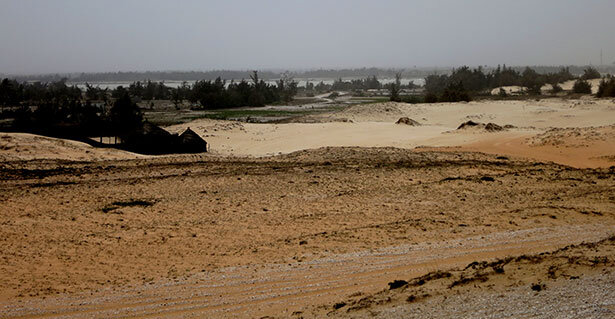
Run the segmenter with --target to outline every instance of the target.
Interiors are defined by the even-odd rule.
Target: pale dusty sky
[[[274,69],[360,67],[385,67],[487,65],[551,65],[600,63],[600,49],[604,52],[604,64],[615,63],[615,1],[611,0],[371,0],[309,0],[238,0],[232,1],[178,0],[0,0],[0,73],[13,74],[147,70]]]

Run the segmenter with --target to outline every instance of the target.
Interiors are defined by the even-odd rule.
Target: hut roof
[[[201,138],[202,137],[188,127],[180,136],[180,137],[182,141],[191,142],[197,142],[202,143],[200,142],[206,143],[206,141],[205,140]]]
[[[147,122],[145,122],[142,128],[139,133],[142,135],[145,135],[159,137],[169,137],[173,135],[167,131],[160,127],[151,123]]]
[[[198,152],[206,152],[207,148],[207,142],[199,135],[195,132],[188,128],[179,136],[182,145],[187,151]]]

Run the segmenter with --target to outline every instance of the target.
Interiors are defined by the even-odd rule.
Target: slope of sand
[[[220,121],[203,119],[180,125],[172,126],[167,129],[178,133],[189,127],[205,138],[210,144],[212,153],[223,155],[252,156],[260,157],[327,146],[351,146],[372,147],[391,146],[411,149],[419,146],[436,147],[460,147],[464,150],[482,151],[556,162],[577,167],[594,167],[615,165],[613,139],[600,141],[589,139],[575,141],[573,147],[567,147],[565,151],[553,146],[530,144],[528,139],[554,128],[582,128],[591,132],[591,127],[615,125],[615,105],[614,101],[589,99],[573,100],[549,99],[538,101],[496,101],[461,103],[416,104],[388,103],[356,105],[341,111],[317,115],[296,119],[297,123],[271,124],[258,124]],[[516,127],[502,132],[490,132],[470,130],[455,130],[459,125],[469,120],[485,123],[492,122],[503,126],[509,124]],[[400,117],[408,117],[418,122],[421,126],[394,125]]]
[[[66,160],[77,161],[108,160],[129,159],[144,158],[145,156],[115,149],[110,149],[96,148],[84,143],[70,140],[54,138],[31,134],[23,133],[0,133],[0,161],[12,161],[42,159]]]
[[[598,127],[550,129],[543,133],[528,133],[524,135],[513,133],[501,133],[472,142],[466,144],[459,147],[453,147],[451,151],[477,151],[487,153],[522,157],[554,162],[569,165],[575,167],[607,167],[615,165],[615,125]]]

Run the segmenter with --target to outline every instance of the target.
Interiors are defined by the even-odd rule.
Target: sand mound
[[[486,124],[472,121],[471,120],[461,124],[457,129],[458,130],[466,130],[471,129],[484,131],[491,132],[495,132],[502,131],[507,129],[514,128],[514,126],[513,125],[509,125],[501,126],[491,122]]]
[[[364,104],[351,106],[337,113],[335,117],[340,117],[347,118],[355,122],[375,121],[394,121],[407,114],[403,111],[407,106],[406,104],[393,102],[388,102],[384,103],[378,103]]]
[[[401,118],[397,120],[395,124],[403,124],[413,126],[418,126],[422,125],[418,122],[414,120],[407,117],[401,117]]]
[[[85,143],[69,140],[48,137],[24,133],[0,133],[0,160],[5,161],[13,161],[43,159],[51,159],[75,161],[110,160],[144,158],[146,156],[115,149],[103,149],[93,147]]]
[[[457,129],[459,130],[462,129],[466,129],[468,128],[480,126],[481,124],[470,120],[470,121],[465,122],[460,125]]]
[[[501,87],[495,88],[491,91],[491,95],[495,96],[499,95],[501,90],[502,90],[508,95],[520,95],[524,93],[525,89],[524,87],[520,86],[503,86]]]

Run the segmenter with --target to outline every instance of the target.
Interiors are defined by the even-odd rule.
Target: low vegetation
[[[585,94],[591,94],[592,92],[591,85],[587,80],[583,79],[579,79],[574,83],[573,87],[573,91],[574,93]]]
[[[2,130],[26,132],[58,137],[86,140],[90,137],[103,136],[112,136],[123,137],[142,128],[144,117],[136,102],[143,100],[171,100],[177,105],[186,100],[200,104],[200,109],[221,109],[245,106],[260,106],[292,100],[297,91],[297,83],[289,76],[282,77],[275,85],[266,84],[255,70],[251,76],[251,82],[244,81],[227,83],[222,79],[198,81],[190,87],[185,83],[175,89],[152,81],[133,83],[127,88],[120,86],[113,90],[103,89],[87,84],[84,92],[77,86],[68,86],[65,79],[50,83],[32,83],[6,79],[0,81],[0,102],[1,110],[0,119],[8,119],[13,121],[4,121]]]
[[[600,98],[611,97],[615,97],[615,77],[611,76],[610,76],[603,78],[600,82],[596,96]]]
[[[601,74],[600,73],[596,68],[592,67],[587,67],[589,68],[585,69],[583,74],[580,78],[583,80],[597,79],[601,78]]]
[[[452,102],[468,100],[469,95],[483,94],[491,91],[492,89],[505,86],[521,86],[527,88],[528,93],[537,95],[541,93],[541,87],[548,83],[555,87],[559,83],[567,81],[575,78],[571,73],[569,68],[561,68],[558,72],[542,74],[531,68],[527,67],[521,72],[513,68],[509,68],[505,65],[486,73],[481,66],[473,70],[466,66],[453,70],[450,75],[430,75],[425,78],[425,89],[430,98],[426,100],[448,101]],[[500,95],[506,96],[506,92],[501,90]]]

